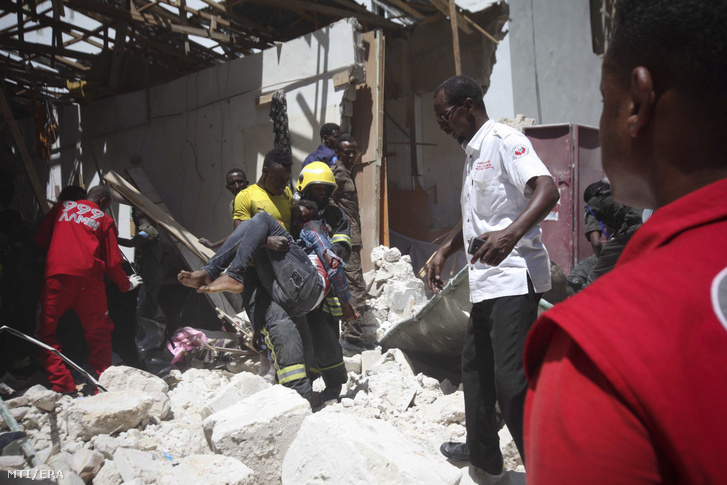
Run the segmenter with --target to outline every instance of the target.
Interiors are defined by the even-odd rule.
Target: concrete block
[[[101,453],[82,448],[73,455],[71,462],[74,471],[85,483],[89,483],[97,475],[104,463],[104,457]]]
[[[247,464],[254,472],[254,483],[267,484],[280,483],[280,467],[283,459],[303,420],[312,413],[309,403],[294,391],[283,386],[276,385],[252,395],[236,404],[210,416],[203,421],[204,430],[211,447],[214,452],[235,458]]]
[[[193,484],[216,485],[250,485],[254,483],[254,474],[252,470],[240,461],[232,457],[217,455],[193,455],[180,459],[178,464],[173,467],[171,471],[160,477],[156,484],[161,485],[184,485]]]
[[[365,351],[361,353],[361,366],[362,374],[366,375],[368,371],[372,369],[375,364],[380,360],[382,355],[381,350],[377,349],[375,350],[371,350]]]
[[[412,378],[414,374],[411,363],[404,353],[398,349],[389,349],[381,357],[371,368],[372,373],[381,373],[392,372],[401,373]]]
[[[102,467],[93,480],[93,485],[119,485],[123,483],[123,480],[113,460],[106,460]]]
[[[362,359],[360,353],[351,357],[344,356],[344,363],[347,372],[353,372],[357,374],[361,374],[362,368]]]
[[[120,448],[115,451],[113,460],[120,475],[125,483],[134,480],[139,480],[143,483],[155,483],[158,477],[164,474],[169,473],[172,469],[172,461],[164,459],[156,459],[159,454],[130,449]]]
[[[125,366],[111,366],[99,377],[99,383],[109,391],[124,391],[128,390],[145,392],[155,396],[155,402],[148,414],[160,420],[166,417],[170,409],[171,404],[169,400],[166,396],[169,390],[168,384],[162,379],[145,371],[131,367]]]
[[[61,414],[66,422],[68,434],[71,439],[79,439],[87,441],[96,435],[128,430],[137,426],[147,415],[155,402],[155,396],[147,393],[135,391],[101,393],[76,402]]]
[[[55,409],[57,401],[61,398],[61,394],[58,393],[51,390],[45,390],[33,394],[29,398],[31,402],[35,407],[41,411],[46,412],[51,412]]]
[[[306,419],[286,455],[282,468],[282,484],[287,485],[306,483],[339,483],[356,484],[384,483],[388,485],[431,484],[458,484],[461,478],[461,472],[447,463],[443,458],[432,454],[411,442],[392,425],[379,420],[361,418],[341,413],[318,413]]]
[[[243,373],[233,376],[228,385],[224,387],[216,394],[214,398],[205,405],[201,412],[202,418],[205,418],[230,406],[270,386],[266,380],[260,376],[247,373]]]

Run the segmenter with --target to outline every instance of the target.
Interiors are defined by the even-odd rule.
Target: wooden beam
[[[127,10],[92,0],[66,0],[69,6],[75,9],[82,11],[86,10],[107,16],[123,20],[140,22],[148,25],[165,28],[177,33],[193,35],[211,38],[218,41],[226,43],[230,43],[230,36],[216,32],[211,32],[205,29],[186,26],[175,23],[170,18],[163,18],[159,15],[154,15]],[[166,12],[171,17],[172,13]]]
[[[22,42],[18,40],[2,37],[4,38],[0,38],[0,45],[7,47],[22,53],[26,52],[30,53],[53,56],[54,55],[74,58],[91,61],[96,58],[95,54],[72,50],[61,47],[55,47],[42,44],[27,42]]]
[[[425,15],[421,13],[415,9],[409,4],[401,0],[386,0],[386,3],[392,4],[394,6],[407,13],[413,17],[421,19],[425,18]]]
[[[450,16],[451,12],[448,0],[429,0],[429,2],[442,12],[445,16]],[[456,12],[457,22],[458,27],[464,32],[468,34],[472,34],[473,30],[467,25],[465,20],[461,18],[461,14],[455,9]]]
[[[244,1],[292,10],[298,9],[304,11],[308,11],[320,13],[335,17],[343,18],[354,17],[363,22],[367,22],[373,25],[388,29],[401,30],[402,26],[373,13],[363,13],[336,7],[300,0],[246,0]],[[233,3],[239,3],[239,0]]]
[[[462,74],[460,50],[459,38],[458,34],[457,13],[457,8],[455,0],[449,0],[450,18],[452,33],[453,46],[453,50],[455,66],[455,72],[457,76]]]
[[[462,18],[495,44],[495,45],[499,45],[499,41],[493,36],[481,27],[475,22],[467,16],[463,14],[462,13]]]
[[[14,117],[7,101],[4,90],[0,88],[0,110],[10,130],[22,159],[30,181],[43,214],[49,213],[49,206],[47,202],[43,188],[34,167],[18,123]]]

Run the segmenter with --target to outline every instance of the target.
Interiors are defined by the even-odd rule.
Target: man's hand
[[[358,319],[361,315],[356,312],[349,301],[341,304],[342,311],[344,320],[348,322],[352,322]]]
[[[519,238],[514,235],[508,227],[502,230],[486,233],[480,236],[485,242],[477,252],[473,256],[471,260],[472,265],[478,261],[478,260],[491,266],[497,266],[511,253]]]
[[[287,238],[283,236],[269,236],[267,239],[266,248],[276,251],[285,252],[289,250],[289,242]]]
[[[427,281],[429,289],[435,293],[436,293],[444,287],[444,283],[441,279],[440,275],[444,268],[446,263],[446,258],[442,249],[440,249],[435,254],[428,265],[427,270]]]
[[[210,249],[214,249],[213,246],[214,246],[212,242],[205,238],[201,238],[197,241],[201,244],[206,247]]]
[[[135,289],[142,284],[143,284],[142,278],[138,275],[131,275],[133,276],[129,276],[129,278],[130,286],[129,291],[131,291]]]
[[[262,337],[260,332],[254,332],[252,338],[251,343],[253,347],[254,350],[258,352],[262,352],[263,350],[261,346]]]

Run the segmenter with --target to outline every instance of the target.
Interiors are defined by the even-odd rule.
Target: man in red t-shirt
[[[658,208],[652,217],[632,236],[614,269],[577,295],[547,311],[530,330],[525,350],[525,367],[530,383],[525,414],[525,445],[528,458],[528,484],[713,484],[727,481],[727,419],[723,408],[727,398],[727,217],[727,156],[717,142],[727,131],[727,97],[723,91],[727,80],[727,2],[722,0],[620,0],[616,2],[615,29],[603,62],[601,88],[604,102],[600,128],[604,169],[611,182],[613,196],[621,205]]]
[[[114,323],[109,319],[103,276],[105,271],[122,291],[126,292],[140,284],[138,277],[128,277],[122,267],[123,257],[117,243],[117,229],[113,220],[104,213],[111,201],[111,193],[107,186],[97,186],[89,190],[87,200],[65,201],[57,203],[41,224],[35,240],[39,246],[48,248],[44,283],[40,300],[41,308],[36,335],[42,341],[61,352],[61,346],[55,336],[59,317],[68,309],[74,310],[80,319],[89,348],[89,363],[98,375],[111,365],[111,335]],[[68,393],[76,390],[73,378],[61,359],[53,353],[42,350],[41,357],[49,380],[54,391]]]

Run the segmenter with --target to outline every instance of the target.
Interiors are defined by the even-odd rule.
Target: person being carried
[[[264,212],[258,213],[251,219],[242,222],[228,238],[221,248],[203,269],[192,272],[182,271],[177,277],[183,285],[196,288],[199,293],[227,292],[240,293],[244,290],[245,272],[255,270],[264,289],[291,317],[303,316],[320,303],[328,290],[332,289],[341,302],[345,320],[352,320],[359,318],[349,301],[348,285],[342,276],[345,263],[332,251],[328,229],[324,221],[312,220],[315,214],[311,208],[296,204],[291,215],[298,217],[295,226],[299,231],[300,244],[269,214]],[[289,250],[285,252],[271,250],[264,245],[270,236],[285,237],[289,242]],[[249,266],[254,260],[254,266]]]
[[[117,230],[114,221],[104,213],[111,203],[111,193],[108,187],[100,185],[90,189],[86,200],[66,201],[56,204],[43,221],[34,240],[40,247],[49,247],[46,262],[45,280],[40,300],[41,308],[36,335],[43,342],[61,352],[61,345],[56,337],[58,319],[68,309],[73,309],[80,319],[89,348],[89,363],[98,376],[111,365],[111,342],[113,323],[109,318],[103,274],[107,273],[121,291],[127,292],[139,285],[142,280],[137,276],[128,277],[123,268],[123,258],[117,242]],[[53,390],[57,392],[70,393],[76,390],[72,375],[58,356],[46,350],[41,350],[42,361]]]
[[[302,166],[304,168],[309,164],[318,161],[324,162],[329,166],[333,166],[336,161],[336,154],[335,152],[336,140],[341,133],[340,126],[334,123],[326,123],[320,128],[321,145],[312,153],[304,159]]]

